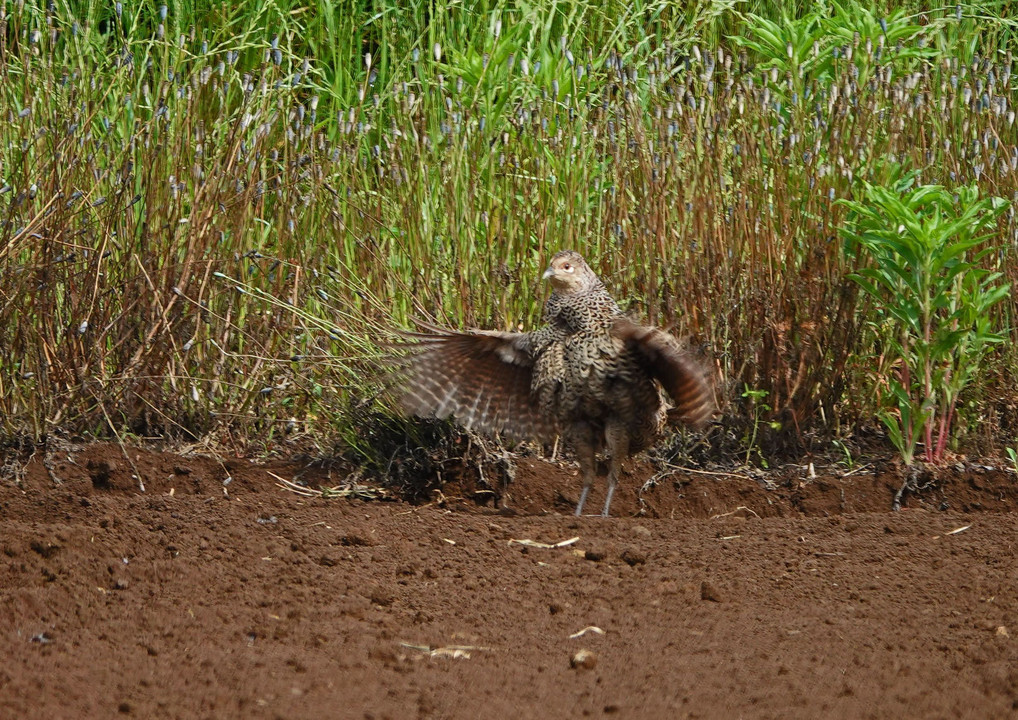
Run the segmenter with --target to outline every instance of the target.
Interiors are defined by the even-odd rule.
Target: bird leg
[[[573,429],[572,437],[583,481],[582,491],[575,512],[575,516],[579,517],[581,513],[596,475],[595,460],[595,446],[593,433],[590,427],[584,423],[576,425]]]
[[[601,513],[602,517],[608,517],[611,503],[621,470],[623,461],[628,455],[630,442],[627,430],[624,426],[615,421],[609,421],[605,428],[605,439],[610,461],[608,476],[608,485],[606,499]]]

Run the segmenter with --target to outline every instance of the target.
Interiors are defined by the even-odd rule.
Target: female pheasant
[[[459,332],[423,324],[423,332],[405,334],[404,354],[392,361],[399,404],[407,414],[438,418],[454,417],[459,423],[476,431],[550,442],[559,434],[574,447],[584,483],[575,512],[580,516],[595,476],[595,453],[604,447],[610,460],[607,493],[601,516],[608,516],[623,460],[652,444],[667,417],[699,428],[715,413],[713,393],[705,371],[664,331],[635,323],[625,316],[593,271],[576,251],[557,252],[544,275],[554,289],[544,308],[545,326],[532,332],[520,333],[474,330]],[[666,411],[661,389],[673,400],[675,407]]]

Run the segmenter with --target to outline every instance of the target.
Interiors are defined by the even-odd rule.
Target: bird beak
[[[550,266],[549,266],[544,273],[542,277],[543,280],[547,280],[553,277],[555,273],[554,269]]]

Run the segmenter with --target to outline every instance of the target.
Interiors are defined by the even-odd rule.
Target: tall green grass
[[[736,436],[760,419],[745,397],[765,397],[776,428],[764,442],[804,446],[869,425],[878,408],[872,389],[883,372],[873,308],[848,278],[860,261],[841,246],[845,206],[891,160],[949,188],[976,183],[985,195],[1015,198],[1017,158],[1011,50],[1014,24],[988,6],[876,13],[851,3],[812,6],[640,3],[282,3],[130,5],[27,2],[7,5],[0,34],[0,345],[0,414],[5,435],[39,438],[58,426],[96,435],[214,436],[270,447],[285,437],[338,438],[359,453],[372,453],[363,414],[373,405],[367,370],[390,329],[423,315],[453,326],[530,327],[540,321],[542,265],[560,247],[581,250],[624,304],[692,339],[716,365],[727,428]],[[1014,431],[1013,343],[1003,348],[957,409],[969,428],[996,423],[988,441],[1008,442]],[[1014,283],[1017,228],[1013,209],[1001,216],[993,243],[1005,251],[982,259]],[[1014,339],[1014,300],[997,305],[993,321]]]

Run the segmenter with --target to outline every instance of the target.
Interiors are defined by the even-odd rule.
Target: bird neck
[[[621,310],[600,281],[582,290],[567,292],[553,291],[545,306],[545,322],[565,326],[573,333],[602,328],[609,326],[614,318],[621,314]]]

